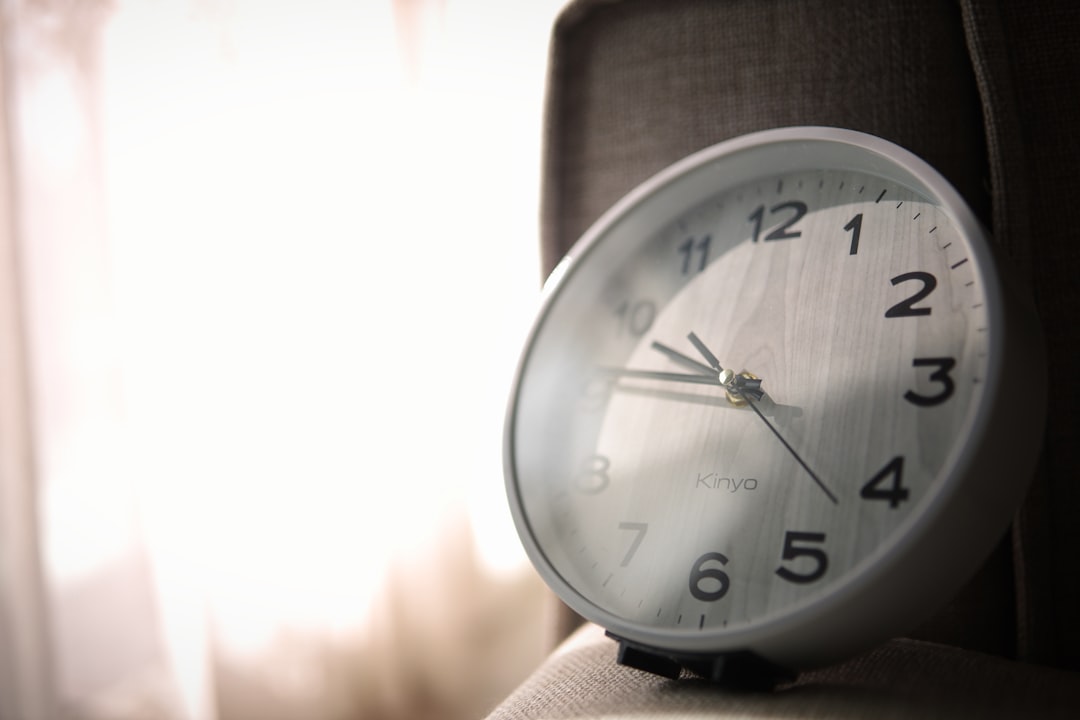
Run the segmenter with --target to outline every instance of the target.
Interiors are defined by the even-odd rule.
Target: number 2
[[[892,318],[914,316],[931,315],[931,308],[922,307],[918,308],[914,307],[916,303],[926,298],[937,287],[937,281],[934,275],[926,272],[916,271],[902,274],[892,278],[890,282],[894,286],[907,281],[920,281],[923,287],[914,294],[889,308],[885,313],[885,318]]]

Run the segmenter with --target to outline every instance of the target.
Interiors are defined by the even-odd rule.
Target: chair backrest
[[[546,273],[599,215],[627,191],[668,164],[708,145],[751,131],[787,125],[834,125],[873,133],[905,146],[935,166],[962,192],[991,231],[1004,262],[1033,288],[1049,345],[1051,393],[1046,441],[1038,475],[1011,532],[967,588],[915,636],[971,649],[1065,667],[1080,668],[1080,574],[1072,568],[1080,553],[1080,504],[1077,384],[1074,376],[1080,331],[1073,315],[1080,306],[1080,253],[1070,209],[1080,188],[1080,143],[1072,133],[1079,119],[1080,53],[1074,39],[1080,35],[1080,15],[1067,0],[1026,4],[971,0],[956,3],[937,0],[740,0],[578,0],[565,7],[553,33],[546,114],[543,202],[543,259]]]

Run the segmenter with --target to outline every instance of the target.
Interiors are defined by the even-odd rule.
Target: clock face
[[[890,158],[905,154],[881,141],[804,137],[792,141],[781,133],[695,157],[655,179],[610,212],[576,248],[550,293],[523,359],[508,420],[507,459],[510,500],[527,550],[550,584],[577,612],[623,635],[658,645],[695,651],[741,647],[844,594],[846,588],[882,571],[960,483],[982,432],[979,417],[999,385],[1000,291],[979,227],[920,165],[920,175]],[[907,584],[913,596],[923,591],[916,575]]]

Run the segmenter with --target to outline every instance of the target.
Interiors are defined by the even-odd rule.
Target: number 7
[[[648,523],[630,522],[623,522],[618,525],[620,530],[629,530],[637,533],[631,542],[630,546],[619,566],[624,567],[628,565],[641,544],[644,538],[648,528]]]

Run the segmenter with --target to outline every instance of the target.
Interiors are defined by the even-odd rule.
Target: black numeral
[[[615,377],[607,376],[597,373],[581,383],[580,390],[579,406],[582,411],[589,412],[598,410],[604,407],[608,401],[615,387],[617,381]]]
[[[890,318],[927,315],[931,314],[931,308],[914,308],[914,304],[926,298],[937,287],[937,280],[931,273],[915,271],[896,276],[890,281],[894,286],[907,281],[917,281],[922,283],[921,289],[906,299],[894,305],[885,312],[885,317]]]
[[[942,387],[937,394],[930,396],[921,395],[911,390],[907,391],[903,397],[910,402],[916,405],[925,407],[941,404],[954,394],[955,384],[948,372],[956,365],[955,359],[950,357],[942,357],[938,358],[917,358],[913,360],[913,367],[929,366],[938,368],[928,377],[931,381],[941,383]]]
[[[769,214],[773,215],[787,211],[792,213],[784,222],[764,236],[764,241],[772,241],[791,239],[801,237],[801,232],[796,230],[793,231],[789,229],[808,212],[807,204],[800,201],[790,201],[777,204],[768,209]],[[752,242],[759,242],[764,222],[765,206],[761,204],[748,218],[754,225]]]
[[[902,486],[903,456],[896,456],[871,478],[861,489],[860,496],[865,499],[874,500],[885,500],[889,502],[890,508],[897,508],[901,502],[907,500],[910,492]]]
[[[861,227],[863,214],[859,213],[854,216],[844,227],[843,229],[852,233],[851,241],[849,251],[849,255],[856,255],[858,251],[861,232]]]
[[[693,256],[695,247],[700,257],[694,272],[699,272],[703,271],[707,264],[708,260],[709,248],[711,241],[711,235],[705,235],[695,244],[693,237],[688,238],[677,248],[682,257],[682,274],[687,275],[691,273]]]
[[[610,477],[608,473],[610,466],[610,461],[607,457],[600,455],[593,455],[587,459],[582,470],[576,475],[574,483],[577,490],[585,494],[597,494],[607,488],[610,483]]]
[[[627,567],[640,546],[648,530],[648,524],[637,522],[622,522],[617,526],[621,530],[627,530],[636,533],[631,541],[630,545],[620,564],[621,567]]]
[[[793,560],[803,557],[813,559],[812,567],[806,572],[797,572],[782,565],[775,571],[778,576],[793,583],[804,584],[820,579],[825,573],[828,567],[828,559],[826,553],[819,547],[811,547],[807,544],[819,544],[824,542],[826,538],[825,533],[786,531],[782,555],[783,560]]]
[[[652,301],[645,300],[632,303],[625,301],[617,306],[615,313],[618,318],[618,327],[620,335],[626,333],[635,336],[642,336],[651,328],[657,312],[656,305]]]
[[[689,588],[692,596],[699,600],[709,602],[721,599],[728,592],[730,581],[728,575],[716,566],[705,567],[705,563],[717,562],[722,566],[728,562],[727,557],[718,552],[709,552],[700,557],[694,564],[691,571],[689,581]]]

